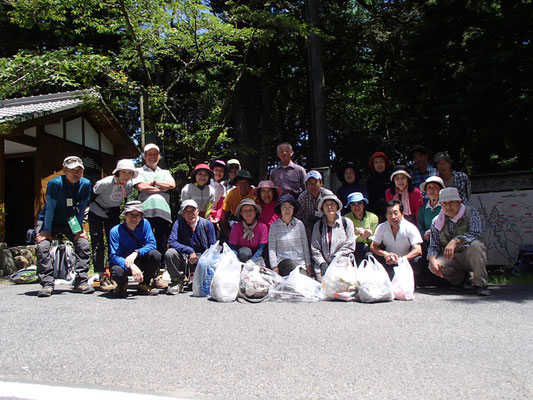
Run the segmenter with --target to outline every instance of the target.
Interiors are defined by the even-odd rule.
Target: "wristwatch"
[[[152,183],[152,187],[153,185],[155,188],[156,184],[156,181],[155,176]]]

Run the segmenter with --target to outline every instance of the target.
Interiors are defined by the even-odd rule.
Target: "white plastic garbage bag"
[[[223,248],[222,255],[219,261],[211,283],[210,294],[213,299],[219,302],[231,302],[236,300],[239,292],[239,282],[242,263],[240,262],[235,254],[225,242]]]
[[[357,269],[357,276],[359,283],[359,289],[356,298],[356,300],[367,303],[391,301],[394,299],[391,282],[387,273],[381,264],[371,255],[370,255],[368,260],[363,260]]]
[[[353,258],[337,255],[331,262],[326,271],[322,281],[322,290],[326,300],[340,300],[349,301],[354,299],[358,287],[357,276],[357,271],[354,265]]]
[[[324,295],[321,289],[321,284],[315,280],[309,277],[305,273],[305,266],[301,265],[296,268],[281,282],[273,286],[269,291],[269,298],[278,301],[288,301],[315,302],[324,300]]]
[[[400,257],[397,267],[394,267],[395,274],[393,278],[392,283],[394,298],[398,300],[413,300],[414,298],[415,283],[414,282],[414,274],[411,266],[409,262],[406,257]]]
[[[270,288],[276,284],[280,283],[284,280],[279,274],[251,260],[248,260],[243,267],[240,277],[240,288],[239,295],[244,299],[253,302],[259,302],[266,298]]]

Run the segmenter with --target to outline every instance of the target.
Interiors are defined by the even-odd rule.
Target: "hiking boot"
[[[183,277],[179,277],[181,278],[173,278],[169,287],[168,288],[166,293],[169,295],[176,295],[176,294],[184,292],[184,281]]]
[[[86,282],[82,282],[84,283],[77,284],[74,286],[73,291],[79,293],[85,294],[89,294],[94,293],[95,289],[90,285]]]
[[[153,292],[153,288],[151,286],[144,283],[140,283],[138,286],[137,291],[138,294],[143,295],[149,295],[156,294]]]
[[[128,287],[128,283],[127,281],[121,284],[117,284],[115,283],[116,286],[114,290],[116,297],[121,298],[126,298],[128,294],[127,291]]]
[[[151,287],[154,288],[160,289],[164,289],[168,288],[168,283],[163,279],[161,275],[157,275],[152,281]]]
[[[490,296],[490,291],[487,285],[483,286],[475,286],[475,292],[477,296]]]
[[[100,289],[105,292],[108,292],[113,290],[117,288],[117,283],[108,276],[103,274],[100,278]]]
[[[49,297],[52,295],[54,286],[50,285],[45,285],[47,286],[43,286],[41,290],[38,292],[37,296],[40,297]]]

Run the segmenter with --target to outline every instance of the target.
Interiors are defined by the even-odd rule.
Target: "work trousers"
[[[175,248],[169,248],[164,255],[164,259],[166,266],[168,272],[172,279],[183,278],[188,277],[188,275],[194,273],[197,263],[191,265],[188,261],[188,255],[184,253],[179,253]],[[202,254],[197,253],[198,260]]]
[[[77,285],[88,281],[88,276],[90,253],[90,248],[89,241],[84,238],[79,238],[74,241],[74,235],[68,225],[63,226],[52,226],[52,238],[61,233],[68,238],[73,244],[77,259],[74,267],[76,272],[76,278],[74,284]],[[50,253],[51,241],[44,240],[37,244],[37,260],[38,266],[37,270],[40,282],[42,286],[54,286],[53,267],[53,263]],[[39,225],[35,231],[39,232],[41,228]]]
[[[485,246],[481,241],[475,240],[468,246],[466,246],[464,252],[455,253],[453,259],[449,260],[445,259],[442,252],[437,258],[437,261],[444,267],[442,271],[444,278],[448,280],[451,284],[457,285],[461,284],[464,280],[466,273],[473,272],[473,276],[472,280],[475,286],[480,286],[482,287],[487,285],[488,276],[486,267],[487,263],[487,251]]]
[[[105,271],[105,253],[106,249],[109,256],[109,238],[110,230],[116,225],[120,224],[120,219],[118,216],[115,218],[103,218],[90,211],[88,215],[88,219],[90,232],[92,250],[94,271],[100,273]],[[107,246],[105,246],[104,239],[104,231],[107,242]]]
[[[168,241],[171,231],[172,226],[170,222],[162,218],[158,217],[149,217],[147,219],[151,225],[152,229],[156,242],[157,249],[161,255],[164,255],[167,249],[167,245]]]
[[[143,283],[149,286],[159,269],[161,261],[161,255],[158,250],[153,250],[142,256],[138,256],[135,261],[135,265],[143,272]],[[112,265],[111,272],[112,277],[119,285],[127,282],[128,276],[132,275],[130,269],[126,269],[118,265]]]

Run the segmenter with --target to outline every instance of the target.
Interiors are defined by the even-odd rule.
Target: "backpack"
[[[75,278],[76,274],[74,267],[76,260],[76,256],[71,245],[63,243],[58,245],[50,247],[50,257],[52,258],[53,272],[53,276],[55,280],[63,280],[70,284]]]
[[[347,227],[347,224],[346,217],[342,216],[342,222],[344,230],[346,231]],[[320,236],[322,236],[323,228],[323,226],[324,224],[322,219],[319,226],[319,230]]]
[[[37,283],[39,280],[37,273],[37,266],[33,265],[17,271],[9,276],[9,278],[13,283],[18,284],[24,284]]]

